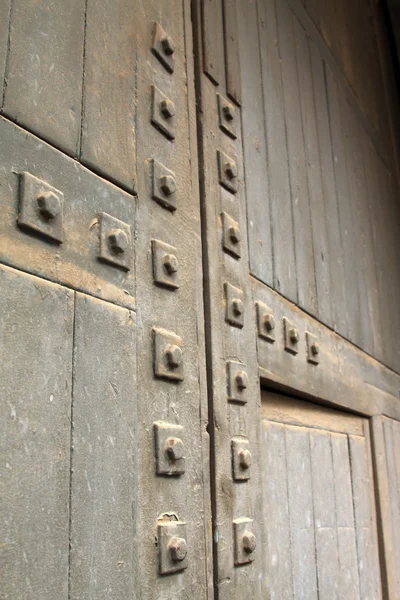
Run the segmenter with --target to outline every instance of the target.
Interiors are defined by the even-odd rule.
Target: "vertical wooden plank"
[[[373,488],[367,454],[366,442],[364,438],[354,436],[349,438],[351,465],[353,497],[354,512],[356,529],[356,536],[361,598],[373,598],[378,600],[382,597],[381,590],[379,557],[377,552],[375,515],[371,503],[371,492]]]
[[[136,82],[137,4],[129,0],[87,0],[83,103],[83,115],[81,149],[81,158],[83,162],[106,177],[132,191],[135,184],[135,128]]]
[[[126,309],[77,293],[76,300],[74,346],[73,438],[71,493],[71,536],[70,597],[75,600],[96,597],[130,598],[135,596],[135,532],[140,506],[137,498],[136,479],[138,469],[137,454],[136,418],[135,315]]]
[[[288,600],[293,598],[292,565],[288,498],[285,429],[283,425],[263,421],[264,437],[265,472],[263,478],[264,499],[263,508],[263,520],[267,529],[270,562],[268,566],[271,593],[271,599]],[[280,473],[279,477],[272,476],[271,473]]]
[[[350,468],[350,460],[347,436],[339,434],[331,434],[332,454],[334,478],[336,513],[337,534],[338,542],[338,554],[340,575],[339,579],[338,598],[354,599],[360,597],[356,543]]]
[[[70,154],[75,155],[80,133],[81,115],[85,0],[54,0],[50,2],[37,2],[33,0],[13,0],[12,17],[10,28],[10,49],[3,111],[11,118],[41,137]]]
[[[257,25],[257,6],[255,1],[239,0],[238,5],[239,47],[240,51],[242,84],[243,95],[242,100],[242,124],[245,134],[243,138],[244,170],[248,216],[248,234],[250,270],[255,276],[269,285],[273,286],[273,265],[272,260],[273,254],[271,233],[270,202],[268,183],[266,143],[263,108],[263,95],[261,77],[260,52]],[[251,64],[252,68],[247,67]]]
[[[332,320],[333,328],[343,335],[347,334],[347,305],[342,242],[340,232],[337,191],[332,154],[332,142],[329,124],[329,117],[323,61],[315,44],[310,38],[309,44],[311,63],[319,148],[322,176],[322,189],[327,227],[327,240],[329,251],[330,292],[332,300]]]
[[[298,304],[312,314],[318,314],[313,247],[308,186],[306,169],[305,152],[300,101],[298,72],[296,62],[296,53],[293,23],[293,13],[285,2],[277,2],[276,7],[277,12],[278,34],[282,71],[282,79],[290,178],[293,216],[298,295]]]
[[[393,554],[392,559],[394,567],[393,573],[395,581],[395,590],[400,595],[400,573],[399,569],[400,561],[400,541],[398,536],[400,529],[400,459],[399,455],[400,449],[400,424],[390,419],[384,418],[383,422],[385,445],[387,469],[389,485],[389,495],[391,518],[393,541]]]
[[[0,12],[1,16],[0,23],[0,106],[2,109],[3,95],[3,91],[5,83],[4,79],[5,77],[6,64],[8,51],[9,31],[9,27],[11,4],[11,0],[0,0]]]
[[[288,486],[292,563],[294,597],[298,600],[311,600],[318,597],[316,573],[316,560],[313,506],[309,432],[304,428],[285,426],[285,437],[287,464]],[[269,518],[274,519],[272,511]]]
[[[203,67],[204,71],[210,78],[217,85],[225,81],[224,54],[224,44],[222,4],[221,0],[206,0],[201,3],[202,7],[202,27],[203,49]]]
[[[224,31],[225,53],[226,85],[227,93],[237,104],[241,105],[241,79],[239,55],[238,25],[237,20],[237,4],[236,0],[223,0],[224,14]]]
[[[297,302],[297,286],[292,211],[283,99],[281,68],[279,52],[275,0],[258,3],[260,52],[261,56],[264,116],[266,135],[268,162],[269,202],[260,201],[260,213],[262,208],[264,214],[270,207],[270,216],[268,213],[268,222],[272,228],[273,250],[273,287],[292,301]],[[254,219],[253,229],[249,244],[253,244],[252,267],[257,266],[256,275],[265,282],[271,284],[265,276],[266,256],[260,253],[257,244],[259,237],[265,237],[264,224],[260,219]],[[249,195],[250,208],[253,200]]]
[[[307,177],[311,218],[311,229],[312,230],[318,313],[319,320],[332,327],[331,291],[329,265],[330,265],[325,204],[323,193],[319,143],[317,134],[316,111],[314,100],[309,49],[306,35],[297,18],[293,17],[299,83],[301,111],[303,127]]]
[[[73,293],[59,286],[5,267],[0,267],[0,322],[1,334],[0,357],[0,392],[2,400],[0,406],[0,488],[1,506],[0,533],[2,549],[1,597],[15,599],[68,600],[69,483],[70,477],[70,420],[73,318]]]
[[[341,236],[343,248],[344,272],[347,297],[347,333],[346,337],[356,343],[360,344],[360,329],[358,323],[360,310],[359,305],[359,293],[356,266],[354,261],[355,251],[355,244],[353,234],[353,223],[350,205],[349,186],[346,162],[345,145],[341,119],[338,86],[330,69],[326,65],[327,90],[333,155],[337,193]]]
[[[336,513],[331,443],[329,434],[312,430],[310,434],[314,516],[318,577],[319,600],[328,600],[337,597],[339,573],[338,545],[336,527]]]

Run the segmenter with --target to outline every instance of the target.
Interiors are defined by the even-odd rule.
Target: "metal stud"
[[[163,329],[153,328],[154,346],[154,372],[156,377],[162,378],[170,380],[181,381],[184,379],[183,364],[182,339],[174,333]]]
[[[23,228],[33,231],[54,242],[62,243],[63,239],[63,206],[64,198],[63,193],[46,182],[37,178],[28,172],[24,172],[20,174],[20,202],[18,220],[18,225]]]
[[[236,161],[228,156],[222,151],[218,150],[217,153],[218,161],[219,177],[219,181],[222,186],[232,193],[236,193],[238,189],[238,170],[237,166]]]
[[[157,531],[159,560],[159,571],[161,575],[169,574],[184,570],[188,567],[188,552],[186,528],[186,523],[178,521],[167,521],[158,523]]]
[[[244,364],[234,361],[227,361],[227,385],[228,401],[241,403],[243,404],[247,402],[249,383],[249,379]]]
[[[249,439],[238,437],[232,439],[231,445],[232,455],[232,465],[233,477],[235,481],[242,481],[250,479],[251,475],[252,456],[249,447]]]
[[[151,120],[152,124],[164,134],[167,138],[171,140],[175,139],[175,106],[171,99],[170,99],[154,85],[152,85],[152,99]]]
[[[295,324],[285,317],[283,320],[284,330],[284,338],[285,350],[293,354],[297,354],[299,350],[299,333],[298,329]]]
[[[317,336],[314,335],[306,331],[307,358],[308,362],[312,364],[318,365],[320,361],[320,347],[319,342]]]
[[[221,94],[217,94],[217,98],[219,119],[219,125],[222,131],[235,140],[237,138],[236,129],[236,110],[232,103],[225,99]]]
[[[256,542],[256,537],[253,530],[253,520],[246,517],[242,517],[233,521],[234,535],[234,561],[235,565],[240,565],[252,562],[255,558]]]
[[[175,211],[177,207],[176,192],[176,181],[175,174],[155,159],[151,159],[150,162],[151,197],[163,207],[171,211]]]
[[[131,269],[132,258],[131,229],[129,225],[106,213],[101,213],[99,217],[100,231],[99,229],[100,241],[100,248],[98,256],[99,260],[112,264],[128,271]]]
[[[159,421],[154,423],[155,448],[156,458],[156,471],[158,475],[173,476],[185,473],[185,462],[183,436],[184,431],[183,426]]]
[[[239,289],[228,283],[225,283],[224,288],[225,288],[226,308],[226,313],[225,318],[228,323],[238,328],[242,328],[244,324],[244,304],[243,299],[244,295],[242,290]]]
[[[276,336],[275,338],[276,324],[275,319],[272,311],[269,307],[262,302],[258,301],[256,304],[256,309],[257,329],[259,337],[266,340],[271,343],[275,342]]]
[[[154,283],[161,286],[174,290],[179,288],[179,262],[177,256],[177,248],[174,247],[159,240],[152,240],[152,253],[153,271]]]
[[[159,23],[155,22],[153,31],[152,52],[168,72],[173,74],[174,68],[174,55],[176,51],[176,46],[171,36],[166,33]]]
[[[221,216],[222,218],[222,226],[223,230],[222,237],[222,241],[223,249],[230,254],[235,258],[240,258],[241,254],[241,233],[239,223],[235,221],[232,217],[225,212],[223,212]]]

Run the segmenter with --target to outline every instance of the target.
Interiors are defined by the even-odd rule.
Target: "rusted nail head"
[[[166,444],[166,449],[169,459],[174,462],[182,459],[183,457],[184,446],[182,441],[180,438],[172,437],[167,439]]]
[[[168,547],[170,552],[171,558],[174,562],[180,562],[184,560],[187,555],[187,544],[185,538],[176,537],[172,537],[168,545]]]

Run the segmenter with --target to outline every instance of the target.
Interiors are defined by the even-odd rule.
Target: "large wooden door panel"
[[[268,542],[270,585],[271,598],[345,599],[382,598],[378,550],[373,482],[367,420],[264,391],[262,396],[263,458],[264,525]]]

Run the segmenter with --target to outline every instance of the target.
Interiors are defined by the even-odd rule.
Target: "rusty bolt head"
[[[249,554],[254,552],[256,548],[256,539],[255,534],[249,531],[245,531],[242,538],[242,542],[244,551]]]
[[[232,309],[235,315],[239,316],[243,314],[244,308],[244,306],[242,300],[237,298],[234,298],[232,301]]]
[[[184,538],[177,537],[173,537],[169,542],[168,546],[170,554],[172,561],[177,562],[183,561],[186,557],[187,553],[187,544]]]
[[[275,329],[275,327],[276,325],[274,316],[271,314],[266,314],[265,316],[264,314],[263,320],[264,326],[267,331],[270,332]]]
[[[297,329],[295,328],[290,328],[288,334],[290,340],[293,344],[297,344],[299,341],[299,334]]]
[[[161,43],[163,50],[166,55],[170,56],[175,53],[176,48],[175,44],[170,36],[167,35],[161,39]]]
[[[248,386],[248,377],[246,372],[244,371],[238,371],[235,378],[238,389],[241,391],[245,390]]]
[[[231,225],[233,226],[230,226],[228,231],[230,239],[234,245],[240,243],[241,239],[241,235],[239,227],[235,225]]]
[[[252,463],[252,457],[251,452],[247,449],[240,449],[239,454],[238,453],[240,466],[244,469],[248,469],[251,467]]]
[[[177,272],[178,270],[179,265],[177,257],[173,254],[166,254],[163,259],[163,264],[166,271],[171,275]]]
[[[234,109],[232,105],[233,104],[227,103],[223,105],[223,113],[226,120],[231,121],[234,119]]]
[[[114,252],[120,254],[124,253],[128,247],[129,243],[127,235],[122,229],[114,229],[108,234],[107,238],[110,249]]]
[[[319,355],[320,349],[318,342],[314,341],[311,345],[311,353],[314,357],[315,356]]]
[[[184,447],[183,443],[181,439],[176,437],[172,437],[167,439],[166,444],[166,450],[169,460],[174,462],[183,459],[184,455]]]
[[[231,180],[236,178],[238,174],[237,167],[235,163],[233,162],[230,162],[226,163],[224,168],[226,176]]]
[[[61,204],[60,199],[55,193],[51,191],[47,191],[39,194],[36,199],[40,214],[44,219],[49,220],[56,218],[59,214],[61,210]]]
[[[165,99],[161,101],[160,106],[160,110],[165,119],[169,119],[175,116],[175,107],[173,102],[169,99]]]
[[[175,178],[171,175],[163,175],[165,176],[161,176],[159,181],[161,190],[162,190],[165,195],[171,195],[175,193],[176,191],[176,183]]]
[[[182,362],[182,351],[180,347],[176,345],[170,345],[166,348],[165,353],[168,365],[172,369],[178,368]]]

